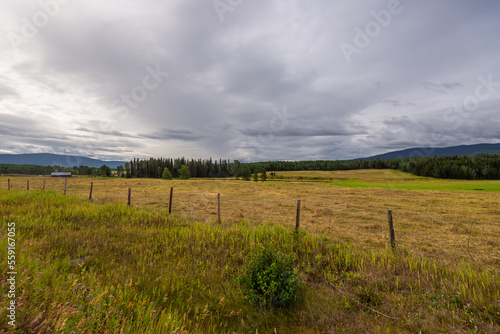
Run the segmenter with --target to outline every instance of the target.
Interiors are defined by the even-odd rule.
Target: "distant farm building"
[[[72,173],[70,172],[52,172],[51,175],[51,177],[71,177],[72,175]]]

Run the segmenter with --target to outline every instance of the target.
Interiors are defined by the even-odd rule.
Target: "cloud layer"
[[[500,3],[484,0],[475,2],[446,0],[436,3],[405,0],[373,1],[368,4],[296,0],[284,3],[280,1],[174,0],[166,2],[121,0],[101,1],[42,0],[28,3],[8,0],[0,4],[0,111],[0,153],[22,153],[39,152],[62,153],[117,160],[136,157],[183,156],[196,158],[217,157],[246,160],[350,159],[416,146],[447,146],[485,142],[500,142],[500,46],[496,32],[500,31]]]

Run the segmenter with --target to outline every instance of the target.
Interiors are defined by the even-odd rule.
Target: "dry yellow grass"
[[[420,180],[426,180],[430,178],[420,177],[410,174],[395,170],[366,169],[368,170],[358,170],[324,171],[279,171],[274,173],[278,176],[297,178],[297,177],[312,178],[317,177],[317,178],[337,180],[343,180],[354,179],[362,181],[397,181]]]
[[[464,260],[474,262],[485,269],[500,269],[500,193],[495,192],[351,188],[313,182],[258,182],[229,179],[195,179],[184,181],[179,180],[133,179],[103,179],[74,177],[68,180],[67,195],[88,199],[90,182],[94,182],[93,197],[97,203],[116,202],[127,203],[128,187],[132,188],[132,206],[154,210],[168,210],[170,187],[174,187],[173,214],[200,220],[215,220],[217,216],[217,193],[221,194],[221,215],[223,220],[245,220],[279,223],[294,227],[297,199],[302,200],[301,217],[301,228],[337,241],[351,241],[361,249],[376,250],[386,247],[388,241],[387,210],[392,209],[398,247],[406,247],[414,253],[451,265],[457,264]],[[286,176],[321,177],[333,176],[337,179],[352,179],[377,182],[411,182],[426,180],[408,174],[391,171],[368,170],[364,171],[276,173]],[[26,180],[30,180],[30,189],[40,189],[44,178],[46,181],[46,189],[64,192],[64,179],[33,177],[11,178],[11,186],[16,189],[26,189]],[[1,177],[0,188],[7,188],[7,177]]]
[[[497,332],[500,322],[498,260],[498,239],[499,193],[494,191],[418,190],[356,187],[359,183],[438,184],[443,180],[424,180],[406,175],[396,175],[388,171],[357,171],[346,180],[354,187],[339,186],[330,180],[324,183],[312,182],[316,172],[302,174],[309,179],[262,182],[249,182],[238,180],[178,180],[69,178],[66,197],[49,192],[23,191],[29,179],[31,189],[38,189],[46,180],[46,188],[62,193],[65,180],[45,178],[11,178],[11,185],[19,191],[0,190],[2,197],[0,222],[15,222],[19,233],[19,291],[24,291],[19,300],[19,331],[47,332],[48,328],[62,331],[61,315],[67,319],[65,330],[75,329],[85,332],[175,332],[177,327],[195,333],[256,332],[299,333],[312,332],[409,333]],[[255,246],[263,243],[270,238],[274,239],[280,251],[293,256],[295,268],[302,280],[301,298],[291,311],[256,308],[244,300],[241,287],[234,282]],[[392,252],[388,246],[387,209],[393,210],[399,250],[406,246],[410,251]],[[302,199],[302,229],[311,233],[294,233],[296,199]],[[190,217],[209,222],[165,216],[171,186],[175,187],[173,215]],[[128,187],[132,187],[132,207],[159,212],[131,209],[123,205],[99,205],[108,202],[126,203]],[[217,210],[217,192],[222,195],[222,224],[215,223]],[[94,182],[94,204],[87,202],[90,182]],[[73,266],[71,259],[91,257],[80,266]],[[6,188],[7,178],[0,178],[0,188]],[[461,181],[449,181],[453,190]],[[78,286],[87,286],[85,296]],[[8,248],[4,240],[3,253]]]

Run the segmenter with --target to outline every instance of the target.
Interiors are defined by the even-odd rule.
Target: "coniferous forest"
[[[245,177],[255,173],[274,171],[325,170],[329,171],[342,170],[367,169],[394,169],[420,176],[450,179],[476,180],[483,179],[500,179],[500,155],[483,154],[475,156],[453,156],[431,157],[419,157],[392,159],[348,160],[282,161],[275,161],[242,163],[235,159],[232,163],[228,160],[197,159],[175,158],[166,158],[143,160],[135,159],[125,164],[126,177],[138,177],[161,178],[164,167],[168,169],[174,177],[179,177],[179,171],[182,165],[188,166],[191,177],[228,177],[232,176]]]
[[[309,161],[281,161],[259,162],[241,164],[241,167],[236,169],[237,172],[248,168],[252,174],[261,170],[272,171],[326,170],[329,171],[342,170],[365,169],[392,169],[410,173],[419,176],[431,177],[449,179],[463,179],[468,180],[491,179],[500,179],[500,155],[482,154],[475,156],[452,156],[430,157],[419,157],[392,159],[382,159],[360,160],[338,161],[325,160]]]
[[[127,177],[149,178],[161,178],[165,167],[169,170],[173,177],[179,177],[179,171],[182,165],[186,165],[188,168],[190,173],[190,177],[197,177],[202,178],[209,177],[213,178],[218,177],[228,177],[233,175],[229,160],[212,160],[211,158],[207,159],[187,159],[183,157],[174,159],[170,158],[151,158],[147,160],[135,159],[125,163],[125,171]]]
[[[46,175],[58,171],[62,170],[62,168],[55,166],[26,165],[2,164],[0,164],[0,174],[11,174],[34,175]]]
[[[500,155],[482,154],[475,156],[458,156],[420,157],[389,159],[339,160],[289,161],[273,161],[244,163],[237,160],[231,161],[223,159],[215,160],[211,158],[207,159],[166,158],[134,159],[126,163],[122,174],[123,167],[119,167],[119,176],[143,178],[161,178],[166,167],[175,179],[180,176],[179,171],[184,164],[189,168],[189,177],[208,178],[219,178],[235,176],[249,179],[252,174],[259,173],[263,171],[269,172],[311,170],[333,171],[338,170],[371,169],[392,169],[410,173],[419,176],[449,179],[477,180],[486,179],[500,179]],[[14,174],[47,175],[54,171],[71,171],[76,175],[100,175],[98,169],[84,166],[69,168],[54,166],[20,165],[5,165],[0,165],[0,174]]]

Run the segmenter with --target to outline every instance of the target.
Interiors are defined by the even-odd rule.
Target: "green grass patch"
[[[296,181],[307,182],[316,182],[345,187],[360,188],[369,188],[373,189],[382,188],[410,190],[426,190],[479,191],[500,192],[500,180],[465,180],[439,179],[428,177],[422,177],[396,170],[374,169],[368,170],[327,171],[295,171],[275,172],[279,181],[273,182],[292,182]]]
[[[354,179],[350,179],[346,181],[341,181],[329,182],[328,184],[345,187],[362,188],[385,188],[394,189],[417,190],[441,190],[464,191],[481,191],[500,192],[500,181],[483,181],[447,180],[441,180],[411,181],[402,183],[398,183],[390,181],[384,183],[378,182],[361,181]]]

